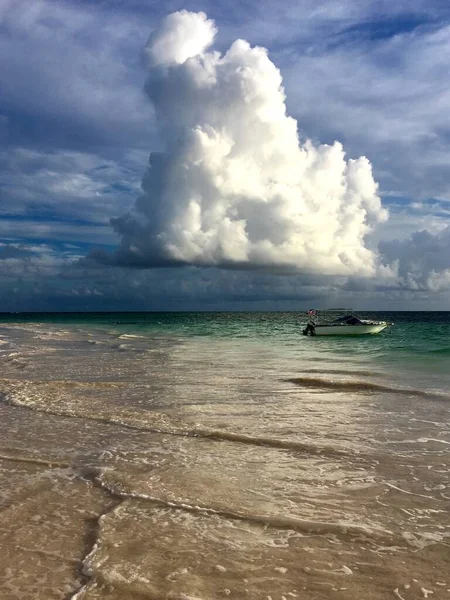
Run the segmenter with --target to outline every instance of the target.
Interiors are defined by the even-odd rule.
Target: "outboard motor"
[[[316,330],[315,326],[311,323],[308,323],[308,324],[303,331],[303,335],[316,335]]]
[[[315,336],[316,334],[315,330],[316,322],[313,317],[317,317],[317,312],[314,310],[309,310],[307,314],[308,314],[309,320],[305,328],[302,333],[306,336],[310,335],[311,336]]]
[[[306,336],[310,335],[311,336],[315,336],[316,334],[315,329],[315,325],[311,322],[309,322],[306,326],[302,333]]]

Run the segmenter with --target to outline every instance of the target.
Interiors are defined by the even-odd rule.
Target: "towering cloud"
[[[300,141],[296,121],[287,115],[280,72],[270,60],[264,47],[252,47],[244,40],[236,40],[224,55],[211,49],[216,33],[216,25],[203,14],[181,11],[168,15],[149,39],[145,51],[148,74],[146,92],[154,107],[164,146],[163,151],[151,154],[149,167],[142,183],[143,194],[138,198],[132,212],[113,220],[113,226],[122,238],[114,260],[119,263],[147,266],[192,264],[236,268],[254,268],[285,272],[308,271],[325,274],[350,275],[370,275],[375,272],[377,257],[365,244],[365,236],[375,224],[388,218],[378,196],[369,161],[364,157],[347,161],[341,143],[315,146],[309,141]]]

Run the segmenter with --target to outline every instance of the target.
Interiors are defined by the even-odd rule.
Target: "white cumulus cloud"
[[[159,28],[150,37],[145,51],[148,67],[147,93],[154,107],[165,151],[151,154],[149,167],[142,182],[143,194],[137,199],[133,212],[113,220],[114,229],[122,236],[116,258],[119,263],[145,265],[184,264],[238,268],[260,268],[273,271],[311,271],[341,275],[373,275],[377,269],[377,255],[366,245],[366,236],[376,224],[387,219],[387,212],[381,205],[369,160],[364,157],[347,160],[341,143],[314,146],[309,140],[300,140],[296,121],[287,115],[281,74],[269,58],[266,50],[239,39],[223,54],[211,49],[216,32],[215,24],[202,13],[180,11],[166,17]]]

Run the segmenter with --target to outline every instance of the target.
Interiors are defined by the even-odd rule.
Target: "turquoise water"
[[[156,313],[136,313],[118,312],[116,313],[0,313],[0,323],[40,323],[110,327],[119,330],[177,333],[189,336],[244,337],[252,338],[273,337],[280,341],[288,342],[296,339],[307,319],[304,312],[265,312],[178,312]],[[398,350],[415,354],[420,353],[450,354],[450,312],[362,312],[358,315],[366,319],[385,320],[396,324],[393,329],[376,338],[378,348],[388,351]],[[358,338],[358,346],[373,344],[374,338]],[[355,338],[351,339],[349,344],[354,344]],[[394,334],[387,339],[387,333]]]
[[[450,340],[450,312],[364,312],[358,313],[361,318],[387,321],[395,325],[377,336],[338,337],[304,340],[301,333],[307,318],[304,312],[272,312],[268,313],[232,312],[196,312],[134,313],[118,312],[114,313],[0,313],[0,324],[40,323],[57,324],[73,327],[101,328],[119,334],[133,334],[144,335],[159,334],[186,337],[210,337],[222,339],[268,340],[280,347],[300,349],[313,354],[365,359],[386,368],[398,369],[398,376],[403,370],[406,377],[410,368],[443,378],[443,385],[450,389]]]

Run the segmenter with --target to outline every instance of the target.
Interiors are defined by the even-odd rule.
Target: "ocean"
[[[220,600],[363,599],[437,600],[450,597],[450,312],[360,313],[364,317],[393,321],[396,325],[374,337],[304,337],[305,313],[284,313],[184,313],[0,314],[0,600],[54,600]]]

